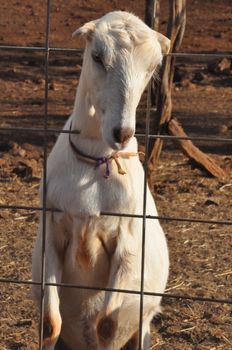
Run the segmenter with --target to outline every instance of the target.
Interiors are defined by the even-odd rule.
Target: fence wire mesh
[[[51,13],[51,0],[47,0],[47,8],[45,38],[45,43],[43,47],[32,46],[28,47],[9,45],[1,45],[0,50],[41,52],[44,53],[44,78],[45,82],[44,89],[44,115],[43,128],[24,127],[20,128],[8,127],[0,127],[0,133],[6,133],[8,132],[21,134],[38,133],[43,133],[43,185],[42,206],[8,205],[4,204],[0,204],[0,209],[19,210],[30,210],[42,212],[42,229],[43,233],[41,278],[40,282],[34,282],[28,280],[9,278],[0,278],[0,283],[8,284],[9,283],[17,285],[38,285],[41,289],[40,318],[39,343],[39,349],[42,350],[43,346],[43,330],[44,308],[44,296],[46,286],[53,285],[66,288],[75,288],[89,290],[117,292],[140,295],[140,317],[139,338],[140,350],[142,347],[142,329],[143,307],[143,300],[144,296],[161,296],[164,298],[170,298],[188,300],[199,302],[205,302],[227,304],[232,304],[232,300],[228,299],[212,297],[186,295],[182,294],[162,293],[153,293],[144,291],[144,271],[145,251],[144,246],[146,230],[146,220],[149,219],[164,221],[170,221],[209,224],[227,225],[232,226],[232,220],[215,220],[209,219],[169,216],[164,216],[160,215],[156,216],[146,215],[146,201],[147,189],[146,184],[147,178],[148,156],[148,146],[150,140],[160,138],[166,140],[173,140],[177,139],[221,143],[232,144],[232,139],[223,137],[199,137],[197,136],[183,137],[164,135],[157,135],[150,133],[149,127],[150,121],[150,95],[151,84],[149,84],[148,91],[146,115],[146,133],[136,133],[137,138],[144,140],[145,144],[145,159],[144,163],[145,179],[143,186],[144,191],[143,204],[143,213],[139,215],[135,214],[112,213],[102,212],[101,215],[128,217],[138,218],[142,219],[143,224],[142,229],[142,238],[141,279],[140,291],[121,289],[91,287],[83,285],[76,285],[61,283],[54,284],[45,282],[45,262],[46,256],[45,252],[46,232],[46,213],[49,211],[59,212],[59,209],[50,208],[46,206],[47,183],[47,164],[48,148],[47,139],[49,134],[72,133],[77,133],[74,131],[67,131],[48,127],[48,109],[49,103],[48,99],[49,87],[49,56],[50,52],[75,52],[82,53],[82,49],[51,47],[49,41]],[[224,53],[171,53],[167,55],[187,59],[193,58],[198,59],[232,58],[232,54]]]

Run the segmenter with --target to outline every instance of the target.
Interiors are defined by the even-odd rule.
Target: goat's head
[[[168,52],[169,48],[169,40],[161,34],[152,30],[147,26],[137,17],[127,12],[116,11],[108,14],[98,20],[89,22],[74,32],[74,35],[80,35],[86,38],[86,46],[83,64],[82,74],[85,74],[86,86],[91,102],[96,112],[96,116],[99,120],[103,139],[110,147],[117,150],[123,148],[134,134],[135,128],[135,117],[136,109],[143,91],[162,60],[162,54]]]

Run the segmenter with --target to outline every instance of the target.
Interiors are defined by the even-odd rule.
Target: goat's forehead
[[[155,38],[151,36],[147,36],[146,33],[138,40],[125,31],[121,31],[115,30],[111,28],[111,29],[104,33],[96,31],[92,43],[92,51],[94,51],[102,56],[105,64],[111,66],[118,62],[118,63],[123,62],[122,67],[126,67],[131,64],[131,59],[139,66],[149,70],[153,69],[160,64],[162,59],[161,50],[160,46]]]
[[[134,45],[129,34],[126,31],[122,30],[117,30],[109,28],[108,29],[108,30],[103,32],[98,30],[95,31],[95,33],[93,43],[94,48],[98,51],[104,52],[107,51],[113,51],[121,49],[126,49],[130,52]]]
[[[123,29],[133,27],[134,29],[138,27],[141,29],[142,28],[146,28],[148,29],[147,25],[139,18],[136,16],[130,13],[121,11],[115,11],[109,13],[97,20],[96,24],[98,28],[102,30],[113,29]]]
[[[110,47],[118,49],[120,48],[124,48],[129,50],[135,46],[140,44],[146,41],[152,40],[152,31],[138,18],[131,14],[119,15],[112,13],[107,15],[103,17],[96,23],[95,38],[95,43],[98,47],[106,45]]]

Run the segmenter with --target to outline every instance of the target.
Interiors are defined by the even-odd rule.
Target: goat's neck
[[[76,95],[73,113],[72,114],[72,130],[80,130],[80,134],[73,136],[73,140],[75,144],[85,151],[90,155],[101,156],[107,155],[113,151],[105,143],[102,139],[100,125],[98,117],[95,109],[91,101],[90,94],[89,92],[82,74],[81,75]]]
[[[81,75],[76,95],[73,113],[72,115],[73,123],[73,127],[81,131],[82,137],[90,138],[99,139],[101,138],[100,125],[96,113],[95,109],[91,102],[90,95],[87,88],[84,80],[82,75]]]

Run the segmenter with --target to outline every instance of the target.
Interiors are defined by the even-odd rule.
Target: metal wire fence
[[[39,285],[41,289],[40,318],[39,345],[39,349],[42,350],[43,338],[44,298],[45,286],[52,285],[69,288],[75,288],[88,290],[105,291],[125,293],[140,295],[140,338],[139,343],[141,347],[143,304],[143,298],[145,295],[154,296],[161,296],[165,298],[183,299],[201,302],[206,302],[226,304],[232,304],[232,299],[219,298],[167,293],[153,293],[144,291],[144,271],[145,251],[144,247],[146,230],[146,220],[151,219],[165,221],[170,221],[209,224],[232,225],[232,220],[213,220],[209,219],[169,216],[152,216],[146,214],[146,186],[149,140],[159,138],[166,140],[180,139],[220,143],[232,144],[232,138],[216,137],[179,137],[164,135],[157,135],[151,134],[149,129],[150,119],[150,84],[148,90],[146,121],[146,132],[135,135],[140,139],[145,140],[145,156],[144,169],[145,173],[143,207],[143,211],[141,215],[103,212],[102,211],[101,215],[128,217],[138,218],[142,219],[142,241],[141,280],[140,291],[120,289],[102,288],[60,283],[55,284],[46,282],[45,277],[45,261],[46,213],[49,211],[61,211],[58,209],[52,209],[46,206],[47,182],[47,164],[48,146],[47,142],[49,134],[66,133],[75,133],[75,131],[68,131],[52,128],[48,128],[48,94],[49,86],[48,82],[49,78],[49,56],[50,52],[82,52],[82,49],[74,49],[54,47],[50,47],[49,39],[50,31],[51,7],[51,0],[47,0],[46,30],[45,43],[43,47],[32,46],[28,47],[1,45],[0,50],[23,51],[39,51],[44,53],[44,61],[45,65],[44,74],[45,83],[44,90],[44,111],[43,128],[28,128],[0,127],[0,133],[5,133],[7,132],[25,134],[30,133],[43,133],[43,185],[42,206],[8,205],[0,204],[0,209],[21,210],[33,210],[42,212],[42,230],[43,234],[41,279],[40,282],[33,282],[29,280],[24,280],[8,278],[0,278],[0,283],[6,284],[10,283],[18,285]],[[171,53],[172,56],[188,59],[191,58],[201,58],[205,59],[214,58],[232,58],[232,54],[216,53]]]

